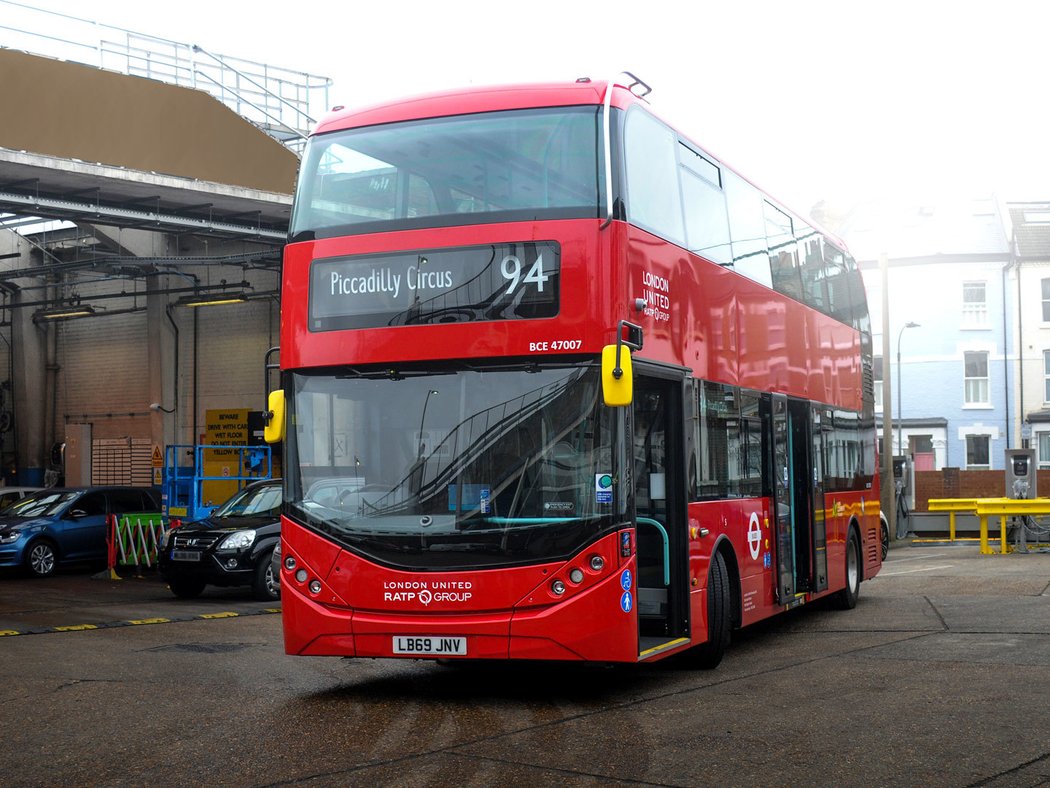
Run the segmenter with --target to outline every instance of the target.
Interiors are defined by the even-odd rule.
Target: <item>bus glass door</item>
[[[777,597],[779,604],[792,605],[800,593],[816,590],[822,580],[826,583],[826,568],[814,575],[813,568],[825,563],[823,527],[818,539],[815,506],[821,499],[820,470],[814,462],[813,453],[815,442],[820,440],[819,428],[814,439],[812,408],[808,402],[773,394],[771,398],[770,417],[773,451],[772,466],[778,580]]]
[[[687,556],[684,445],[683,377],[679,374],[672,379],[640,375],[636,366],[635,394],[631,411],[635,514],[638,567],[638,612],[640,632],[640,653],[644,656],[677,638],[688,635],[687,590],[684,581]]]

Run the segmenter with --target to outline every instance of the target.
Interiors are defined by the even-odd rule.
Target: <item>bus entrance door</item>
[[[686,555],[684,466],[682,378],[668,379],[641,376],[637,374],[631,415],[637,557],[638,586],[639,650],[642,658],[657,653],[688,634],[688,620],[682,557]]]
[[[815,429],[813,407],[807,402],[773,394],[770,398],[769,420],[772,436],[773,454],[772,483],[777,564],[777,602],[788,607],[802,602],[804,593],[826,588],[826,563],[823,510],[818,513],[818,504],[822,499],[821,472],[819,465],[819,452],[814,451],[822,437],[819,422]]]

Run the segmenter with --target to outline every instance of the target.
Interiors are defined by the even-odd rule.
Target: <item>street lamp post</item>
[[[920,327],[919,323],[908,321],[900,330],[898,335],[897,350],[897,373],[898,395],[897,399],[898,417],[897,421],[898,439],[898,450],[901,456],[905,454],[903,446],[902,435],[902,397],[901,393],[902,389],[901,360],[901,338],[905,329],[911,328]]]

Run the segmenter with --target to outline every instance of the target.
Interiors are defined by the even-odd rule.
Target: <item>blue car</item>
[[[0,567],[24,567],[32,576],[43,577],[51,575],[59,564],[106,561],[107,555],[107,519],[110,514],[119,515],[136,512],[160,512],[160,503],[151,489],[128,487],[82,487],[78,488],[48,488],[28,496],[9,507],[0,516]]]

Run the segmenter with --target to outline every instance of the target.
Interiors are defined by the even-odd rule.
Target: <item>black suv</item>
[[[273,601],[279,598],[279,580],[271,566],[271,555],[280,538],[280,515],[282,499],[282,483],[280,479],[271,479],[249,484],[212,512],[208,518],[170,530],[162,541],[159,554],[159,570],[176,597],[192,598],[201,594],[206,585],[229,586],[251,586],[256,599]]]

